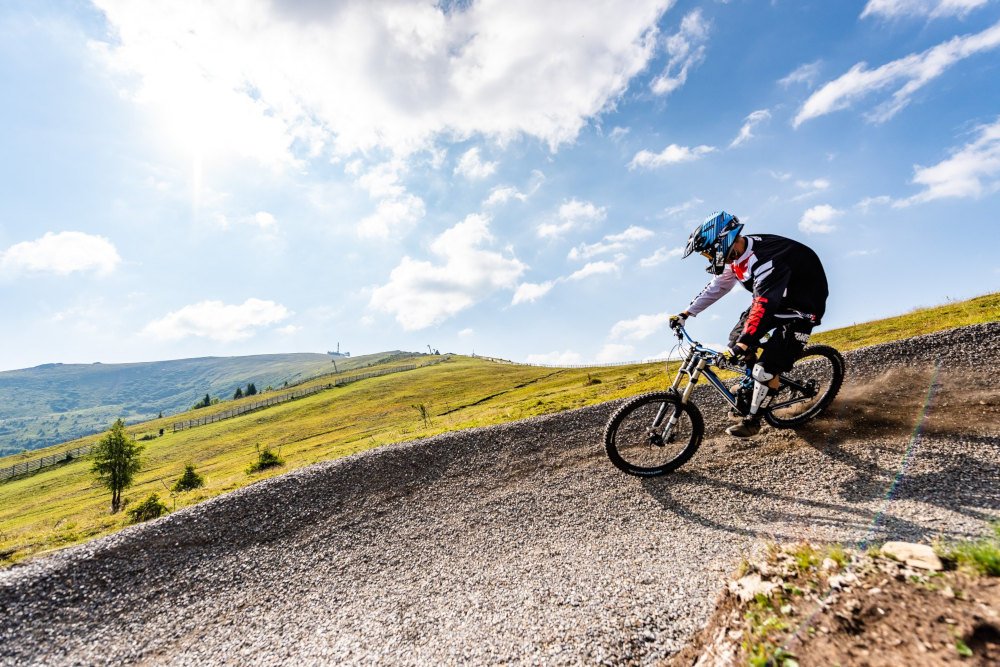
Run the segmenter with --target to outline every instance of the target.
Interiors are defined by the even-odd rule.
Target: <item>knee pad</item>
[[[754,380],[760,383],[765,383],[774,378],[774,374],[767,372],[762,364],[758,363],[753,367],[752,376]]]

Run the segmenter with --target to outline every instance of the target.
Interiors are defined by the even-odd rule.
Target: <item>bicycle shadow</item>
[[[643,488],[666,510],[693,524],[736,535],[790,542],[819,532],[842,541],[897,538],[918,541],[932,536],[963,537],[974,534],[984,521],[996,520],[1000,514],[1000,468],[997,457],[1000,442],[982,419],[1000,400],[982,400],[983,392],[967,391],[967,378],[936,377],[927,368],[845,389],[828,416],[799,429],[779,447],[774,442],[744,450],[732,465],[702,460],[668,476],[642,480]],[[708,498],[713,505],[711,517],[685,498]],[[936,419],[937,403],[947,406],[946,418]],[[794,478],[799,492],[782,492]],[[981,383],[995,399],[1000,393]],[[797,473],[814,479],[795,479]],[[731,519],[719,520],[720,513]]]

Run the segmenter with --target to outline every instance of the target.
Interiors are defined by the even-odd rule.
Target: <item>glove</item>
[[[749,348],[744,348],[734,345],[725,352],[724,356],[727,362],[734,365],[741,365],[748,362],[753,356],[753,351]]]
[[[669,316],[668,320],[668,324],[671,329],[676,331],[682,326],[684,325],[688,317],[687,313],[681,313],[679,314],[674,314]]]

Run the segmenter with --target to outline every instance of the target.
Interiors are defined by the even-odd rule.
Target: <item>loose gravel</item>
[[[1000,324],[990,322],[848,353],[848,383],[829,416],[797,432],[766,429],[748,444],[724,436],[721,405],[699,387],[697,398],[709,432],[701,451],[677,474],[645,480],[625,476],[608,463],[601,440],[604,423],[619,402],[394,445],[275,477],[111,536],[0,572],[0,664],[90,665],[95,664],[653,664],[678,650],[706,620],[724,575],[768,540],[861,541],[980,534],[986,521],[1000,516],[1000,431],[993,378],[1000,365]],[[957,424],[935,418],[950,413],[935,402],[953,401],[967,415]],[[912,368],[895,379],[901,386],[878,384],[887,366]],[[911,438],[928,396],[930,408],[921,437]]]

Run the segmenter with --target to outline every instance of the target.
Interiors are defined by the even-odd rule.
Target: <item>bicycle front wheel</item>
[[[766,421],[776,428],[788,428],[800,425],[822,413],[831,403],[839,391],[844,380],[845,370],[844,360],[837,350],[824,344],[806,347],[792,369],[781,375],[781,384],[778,395],[772,399],[771,406],[764,414]]]
[[[613,414],[606,427],[604,439],[607,453],[612,463],[626,473],[639,476],[657,476],[673,471],[690,459],[700,445],[704,430],[703,420],[696,406],[692,403],[682,404],[677,394],[670,392],[657,392],[638,396],[628,401]]]

